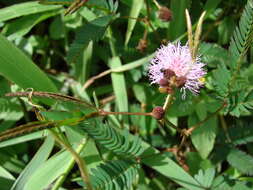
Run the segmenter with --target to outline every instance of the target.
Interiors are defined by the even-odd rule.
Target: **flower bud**
[[[162,87],[165,87],[169,85],[169,83],[167,79],[164,78],[159,81],[159,85]]]
[[[174,71],[173,71],[169,69],[164,69],[166,70],[163,70],[164,77],[167,79],[169,79],[174,76],[176,76]]]
[[[152,115],[155,119],[160,120],[164,117],[165,112],[163,108],[159,106],[155,107],[152,111]]]
[[[164,6],[160,8],[158,12],[158,16],[162,21],[167,22],[171,21],[172,19],[172,14],[171,10],[166,7],[165,8]]]

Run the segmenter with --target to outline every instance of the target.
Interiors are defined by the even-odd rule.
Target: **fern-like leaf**
[[[252,175],[253,173],[253,157],[237,149],[231,149],[231,150],[227,157],[227,161],[235,168],[237,169],[244,174],[247,174]]]
[[[94,190],[126,190],[131,189],[132,184],[138,179],[138,164],[134,162],[123,160],[114,160],[100,165],[95,169],[91,169],[91,182]]]
[[[82,53],[88,45],[90,41],[95,41],[101,38],[104,34],[108,25],[113,18],[113,16],[111,15],[106,16],[100,17],[86,24],[80,28],[76,35],[76,38],[73,43],[70,47],[67,57],[67,61],[70,63],[76,62],[78,59],[82,54]]]
[[[248,0],[248,2],[246,5],[240,20],[239,25],[235,30],[232,37],[230,44],[229,51],[231,55],[235,58],[235,63],[237,63],[241,61],[241,60],[245,55],[248,49],[252,44],[253,40],[253,0]],[[235,68],[236,65],[235,64],[231,66],[234,68]],[[238,69],[238,64],[237,67]]]
[[[95,124],[90,123],[86,123],[82,125],[82,127],[89,135],[91,137],[97,142],[109,150],[114,152],[115,154],[133,157],[136,157],[140,155],[143,151],[142,147],[141,146],[141,139],[136,136],[135,137],[131,139],[128,131],[127,130],[121,131],[115,129],[107,124],[104,124],[101,122],[96,121]]]
[[[253,142],[253,130],[251,121],[250,123],[241,122],[237,122],[235,125],[235,126],[228,128],[227,132],[230,138],[234,145],[241,145]],[[218,138],[219,140],[218,144],[219,143],[226,143],[227,141],[226,134],[223,132],[221,132]]]
[[[253,89],[249,89],[241,91],[232,93],[231,92],[229,99],[227,99],[227,105],[225,111],[225,113],[229,112],[232,115],[238,117],[242,115],[249,115],[251,114],[250,110],[253,109]]]

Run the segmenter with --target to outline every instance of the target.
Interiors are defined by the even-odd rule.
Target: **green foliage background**
[[[0,5],[0,160],[0,184],[1,190],[85,189],[89,188],[82,178],[74,156],[65,147],[71,147],[84,162],[88,172],[93,189],[107,190],[111,189],[160,190],[249,190],[253,188],[253,150],[252,146],[253,136],[252,110],[253,106],[253,45],[253,0],[231,0],[227,1],[215,0],[172,0],[168,1],[138,0],[89,0],[70,14],[64,15],[66,9],[72,10],[74,4],[82,1],[66,0],[15,1],[1,0]],[[150,113],[154,107],[163,105],[167,95],[159,93],[157,85],[150,85],[147,74],[147,67],[156,50],[162,43],[179,41],[187,43],[185,8],[189,9],[194,30],[202,12],[206,11],[199,51],[202,60],[206,65],[207,74],[205,86],[197,97],[187,92],[186,100],[182,100],[180,92],[176,92],[175,99],[164,117],[179,129],[197,128],[188,137],[184,137],[170,125],[161,125],[151,116],[112,114],[101,117],[85,119],[98,108],[113,112],[127,112]],[[6,93],[24,91],[31,87],[34,91],[52,92],[42,99],[34,94],[32,98],[33,106],[27,98],[15,98],[5,97]],[[159,6],[166,6],[172,11],[172,20],[164,22],[159,17]],[[15,129],[8,134],[8,130],[18,126],[32,129],[15,135]],[[39,117],[34,112],[34,104],[39,105]],[[83,101],[67,97],[53,94],[60,93],[77,98]],[[66,146],[58,141],[57,136]],[[8,138],[1,138],[7,134]]]

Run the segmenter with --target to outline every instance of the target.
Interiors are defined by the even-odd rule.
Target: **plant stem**
[[[109,112],[102,110],[100,110],[99,114],[100,116],[113,115],[139,115],[148,116],[152,116],[152,113],[151,112],[147,113],[135,112],[136,113],[126,112]]]
[[[195,129],[199,127],[211,118],[217,115],[219,112],[220,111],[226,106],[226,103],[224,103],[219,107],[221,108],[219,108],[213,113],[207,117],[203,120],[193,126],[187,130],[187,133],[191,134]]]
[[[168,94],[168,96],[166,98],[165,102],[163,106],[164,111],[166,112],[171,104],[173,99],[173,95],[175,94]]]
[[[93,190],[89,175],[87,167],[85,162],[71,146],[60,139],[58,135],[53,131],[50,131],[53,136],[58,143],[62,145],[65,149],[69,151],[72,155],[77,164],[81,174],[81,176],[86,185],[88,190]]]
[[[164,119],[165,123],[172,127],[173,128],[178,132],[181,133],[182,131],[175,125],[165,118]]]
[[[226,136],[228,142],[231,143],[232,141],[229,135],[228,131],[228,127],[225,120],[223,115],[220,115],[221,126],[223,129],[225,133],[225,137]]]
[[[70,162],[68,167],[64,173],[58,178],[56,182],[52,188],[52,190],[58,190],[61,186],[64,181],[69,173],[73,167],[75,163],[75,159],[73,157],[72,160]],[[83,149],[87,143],[87,141],[85,138],[79,145],[76,149],[76,153],[79,154]]]

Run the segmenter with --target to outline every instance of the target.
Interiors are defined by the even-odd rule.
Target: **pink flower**
[[[159,84],[161,88],[165,87],[171,89],[175,87],[179,87],[183,93],[183,97],[185,97],[185,90],[187,89],[194,93],[195,95],[199,93],[199,89],[204,85],[203,79],[207,72],[202,68],[206,65],[202,63],[201,64],[199,56],[193,62],[191,55],[189,47],[186,45],[181,47],[180,43],[174,44],[170,43],[166,46],[162,45],[156,52],[155,57],[151,61],[151,63],[148,68],[149,69],[148,74],[152,84],[154,83]]]

